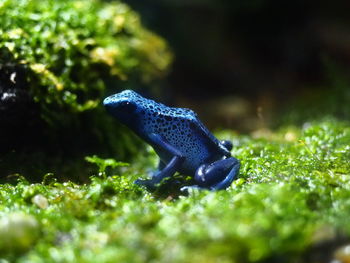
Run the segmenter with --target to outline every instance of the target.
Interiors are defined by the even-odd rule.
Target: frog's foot
[[[185,195],[187,195],[192,192],[192,193],[195,192],[202,190],[208,190],[208,188],[204,188],[197,185],[193,185],[189,186],[184,186],[180,188],[180,191]]]
[[[181,152],[167,142],[161,135],[152,133],[150,134],[148,139],[152,142],[151,145],[155,145],[159,148],[164,150],[163,151],[172,156],[171,160],[167,163],[160,162],[158,166],[158,170],[152,178],[148,180],[136,180],[135,183],[139,185],[145,186],[149,190],[155,190],[158,184],[160,184],[165,178],[169,178],[173,176],[179,168],[184,161],[184,157]]]
[[[138,179],[134,181],[134,183],[140,186],[144,186],[148,191],[152,192],[157,189],[157,185],[156,183],[151,180],[153,179]]]
[[[229,187],[238,174],[240,166],[239,162],[235,157],[232,157],[217,161],[208,165],[209,164],[204,164],[199,167],[196,172],[194,179],[197,184],[191,187],[195,188],[212,190],[212,191],[225,189]]]

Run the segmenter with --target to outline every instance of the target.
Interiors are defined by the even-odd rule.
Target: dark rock
[[[27,88],[26,75],[26,69],[24,65],[12,64],[0,64],[0,145],[0,154],[17,148],[22,146],[24,142],[28,142],[32,134],[36,132],[40,125],[40,118],[38,106],[36,105]]]

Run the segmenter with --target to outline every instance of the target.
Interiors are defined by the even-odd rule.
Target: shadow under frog
[[[150,191],[155,190],[158,184],[165,178],[173,176],[176,172],[193,177],[195,184],[184,188],[194,188],[214,190],[219,190],[228,188],[239,172],[240,164],[238,160],[231,156],[232,143],[226,140],[220,141],[212,135],[208,129],[204,126],[192,110],[183,108],[172,108],[143,97],[135,92],[130,90],[126,90],[108,97],[103,102],[108,112],[122,123],[131,129],[142,139],[153,147],[160,159],[158,169],[151,178],[146,180],[140,179],[135,181],[136,184],[144,186]]]

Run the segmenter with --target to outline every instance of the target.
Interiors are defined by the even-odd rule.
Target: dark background
[[[314,96],[332,88],[330,77],[330,68],[335,65],[342,70],[343,75],[347,75],[350,55],[350,1],[302,1],[255,0],[247,1],[211,0],[125,0],[139,13],[144,24],[167,40],[175,53],[175,60],[172,71],[167,80],[165,95],[176,105],[192,107],[204,117],[210,126],[235,128],[239,130],[248,131],[256,129],[258,125],[254,117],[263,118],[268,122],[279,111],[294,100],[314,100]],[[335,96],[337,91],[329,92]]]

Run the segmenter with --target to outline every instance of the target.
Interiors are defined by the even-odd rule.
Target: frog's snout
[[[120,98],[116,96],[118,94],[116,94],[108,97],[103,100],[103,105],[109,110],[113,108],[115,108],[115,109],[122,105],[127,103],[128,102],[126,98]]]
[[[120,97],[116,97],[115,94],[104,99],[103,103],[108,112],[112,114],[113,115],[127,113],[131,113],[135,110],[136,106],[134,102],[129,100],[128,98]]]
[[[106,107],[108,107],[109,104],[111,104],[111,100],[110,97],[108,97],[103,100],[103,105]]]
[[[108,112],[112,113],[115,103],[111,97],[112,96],[108,97],[103,100],[103,104]]]

